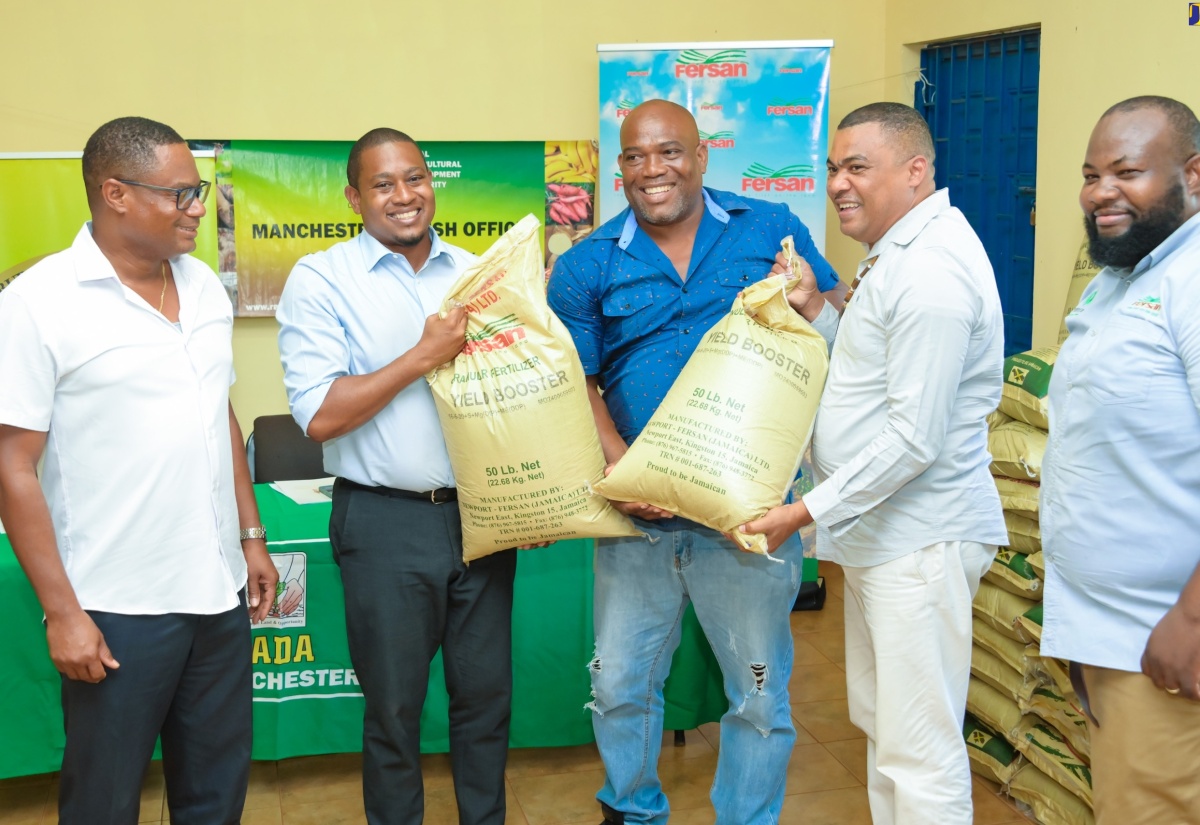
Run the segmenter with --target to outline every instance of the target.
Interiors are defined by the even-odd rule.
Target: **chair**
[[[254,421],[253,430],[248,440],[247,450],[250,457],[253,480],[257,483],[303,479],[321,478],[327,475],[323,467],[323,452],[320,444],[308,438],[295,422],[290,414],[259,416]]]

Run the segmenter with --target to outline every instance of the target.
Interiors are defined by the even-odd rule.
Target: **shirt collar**
[[[864,243],[868,256],[878,256],[891,244],[905,246],[913,241],[933,218],[951,207],[949,199],[948,189],[944,188],[937,191],[914,206],[889,229],[882,238],[869,247]]]
[[[99,248],[94,239],[92,221],[87,221],[83,226],[72,243],[72,249],[82,260],[82,265],[76,266],[76,277],[79,282],[94,281],[110,278],[120,281],[111,263]]]
[[[383,260],[395,254],[364,229],[357,237],[365,266],[367,271],[371,271]],[[432,239],[430,252],[425,265],[444,254],[449,254],[448,246],[440,238],[431,225],[429,232]]]
[[[112,264],[94,240],[92,221],[87,221],[82,227],[72,244],[72,251],[81,259],[81,265],[76,265],[76,277],[79,282],[98,281],[111,278],[119,283],[122,283]],[[177,289],[182,289],[188,282],[184,267],[177,265],[177,261],[184,256],[176,256],[169,259],[171,266],[171,273],[176,282]]]
[[[749,210],[750,206],[743,199],[732,193],[710,190],[704,186],[702,194],[707,212],[720,223],[727,224],[730,219],[730,213]],[[635,216],[631,208],[627,207],[620,215],[604,224],[594,232],[593,236],[599,239],[617,239],[620,249],[626,249],[632,241],[638,226]]]
[[[1136,277],[1154,265],[1160,264],[1168,257],[1193,237],[1200,234],[1200,213],[1198,213],[1185,222],[1133,267],[1129,275]]]

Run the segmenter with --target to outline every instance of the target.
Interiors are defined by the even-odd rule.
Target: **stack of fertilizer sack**
[[[994,460],[991,468],[1000,496],[1009,535],[1009,546],[1000,548],[974,602],[972,672],[964,731],[973,770],[1005,787],[1011,796],[1026,803],[1042,825],[1081,825],[1093,823],[1088,723],[1070,681],[1066,662],[1040,655],[1044,567],[1040,542],[1038,503],[1041,466],[1048,430],[1046,392],[1058,347],[1050,347],[1012,356],[1005,361],[1005,383],[1000,408],[989,417],[989,448]]]

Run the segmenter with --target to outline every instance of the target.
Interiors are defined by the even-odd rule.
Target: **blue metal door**
[[[949,187],[951,202],[963,212],[983,242],[993,266],[1004,313],[1005,355],[1030,349],[1032,343],[1034,220],[1040,31],[1030,30],[929,46],[921,51],[922,80],[916,83],[915,106],[928,122],[935,142],[937,187]]]

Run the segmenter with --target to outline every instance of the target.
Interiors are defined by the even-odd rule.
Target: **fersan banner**
[[[709,162],[704,185],[752,197],[786,203],[808,227],[818,248],[824,251],[825,190],[830,52],[832,41],[773,41],[730,43],[599,45],[600,109],[600,222],[611,219],[627,206],[617,161],[621,149],[619,137],[622,121],[637,104],[650,99],[666,99],[684,105],[696,118],[701,140],[709,147]]]

